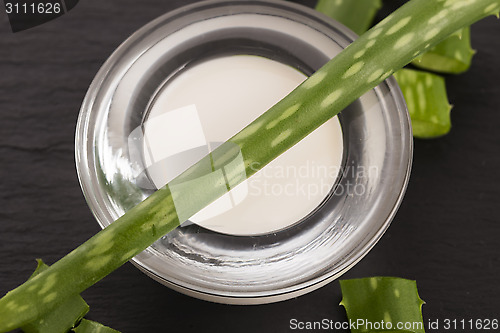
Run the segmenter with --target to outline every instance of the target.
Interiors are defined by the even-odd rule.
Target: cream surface
[[[289,66],[261,57],[240,55],[216,58],[202,63],[185,70],[162,88],[152,103],[148,117],[144,125],[144,161],[150,178],[156,187],[160,187],[179,174],[219,144],[231,137],[291,91],[307,77]],[[339,121],[336,116],[300,142],[266,166],[249,179],[192,217],[190,221],[217,232],[235,235],[257,235],[276,232],[296,223],[313,211],[326,197],[334,184],[339,172],[343,153],[343,139]]]

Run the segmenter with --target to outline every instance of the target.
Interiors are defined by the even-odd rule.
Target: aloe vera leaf
[[[366,332],[406,332],[425,333],[421,308],[425,302],[420,299],[416,285],[416,281],[392,277],[371,277],[369,278],[342,280],[340,282],[343,298],[340,304],[345,307],[350,322],[355,322],[358,324],[351,328],[351,333]],[[379,324],[378,329],[375,325]]]
[[[315,8],[318,11],[334,19],[343,24],[355,32],[356,34],[361,35],[369,29],[378,11],[382,5],[382,0],[319,0]]]
[[[447,73],[456,74],[464,72],[470,68],[472,58],[475,52],[471,47],[470,36],[470,27],[466,27],[456,32],[424,54],[415,59],[412,64],[420,68],[442,73]]]
[[[77,327],[73,329],[73,332],[78,333],[121,333],[118,331],[113,329],[96,322],[90,320],[84,319],[83,319]]]
[[[394,75],[404,95],[412,123],[413,135],[419,138],[435,138],[447,134],[451,128],[450,111],[452,107],[448,101],[444,77],[435,74],[408,69],[402,69],[395,73]]]
[[[416,57],[455,31],[489,15],[497,14],[500,8],[500,0],[411,0],[359,38],[304,82],[286,97],[214,151],[110,225],[36,277],[11,291],[0,300],[0,332],[9,331],[37,318],[61,303],[69,296],[79,294],[146,248],[156,240],[179,225],[179,216],[189,217],[252,175],[365,93]],[[445,12],[448,19],[429,24],[430,19]],[[216,166],[216,172],[207,173],[203,165]],[[49,288],[45,286],[50,276],[57,282]],[[233,162],[238,160],[238,156],[242,157],[243,165]],[[43,287],[46,292],[38,293]]]
[[[450,114],[451,106],[448,102],[444,79],[435,75],[403,69],[395,73],[395,77],[404,95],[412,123],[413,135],[418,138],[434,138],[447,134],[451,127]],[[464,71],[470,67],[471,59],[474,52],[470,46],[470,27],[466,27],[456,32],[411,62],[421,68],[450,73],[458,73]],[[356,0],[345,1],[329,0],[319,0],[316,7],[317,10],[337,20],[358,33],[366,31],[370,25],[377,11],[382,3],[378,1]]]
[[[82,319],[89,310],[89,306],[78,294],[69,298],[56,308],[42,317],[38,318],[34,321],[27,324],[21,327],[22,330],[27,333],[65,333],[75,326],[76,323]],[[30,278],[33,278],[49,267],[41,259],[37,259],[38,264],[36,269]]]
[[[177,226],[178,221],[168,187],[157,191],[140,204],[129,211],[117,221],[95,235],[83,244],[52,265],[46,270],[5,295],[0,301],[0,332],[6,332],[24,325],[29,322],[42,317],[70,297],[77,295],[136,255],[157,239]]]

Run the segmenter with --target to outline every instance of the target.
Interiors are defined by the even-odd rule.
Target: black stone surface
[[[100,229],[91,214],[80,191],[74,163],[74,133],[79,107],[91,81],[101,65],[117,46],[135,30],[161,14],[193,1],[168,0],[118,1],[85,0],[80,2],[71,12],[51,22],[19,33],[11,33],[6,13],[0,13],[0,295],[22,283],[35,268],[34,258],[42,257],[50,265]],[[490,17],[472,26],[473,47],[478,50],[471,69],[463,75],[447,77],[449,97],[454,107],[452,114],[453,129],[448,136],[435,140],[416,140],[413,171],[406,197],[388,232],[369,254],[343,277],[348,278],[382,275],[399,276],[417,280],[421,297],[427,302],[422,309],[427,327],[427,320],[500,319],[500,241],[500,220],[498,211],[500,202],[500,146],[499,113],[500,91],[500,20]],[[289,320],[310,321],[328,320],[346,321],[344,310],[338,304],[341,298],[339,284],[335,282],[304,296],[275,304],[256,306],[231,306],[210,303],[179,294],[152,280],[128,263],[82,294],[92,308],[88,317],[126,333],[167,332],[289,332]],[[403,1],[390,1],[380,17]],[[311,7],[315,1],[302,1]],[[467,328],[454,331],[480,331]]]

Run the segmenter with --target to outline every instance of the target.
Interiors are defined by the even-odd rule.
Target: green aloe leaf
[[[73,329],[73,332],[78,333],[121,333],[118,331],[113,329],[96,322],[90,320],[84,319],[83,319],[77,327]]]
[[[402,69],[394,74],[395,77],[403,93],[410,114],[414,136],[420,138],[435,138],[447,134],[451,128],[450,111],[452,107],[448,101],[444,78],[438,75],[426,72],[407,69]]]
[[[413,135],[418,138],[435,138],[447,134],[451,128],[450,114],[451,106],[448,101],[444,79],[436,75],[402,69],[395,74],[398,84],[403,92],[412,121]],[[415,59],[412,63],[420,68],[449,73],[459,73],[469,69],[474,52],[470,46],[470,27],[465,27],[447,38],[427,52]],[[358,33],[363,32],[369,27],[378,9],[381,5],[380,1],[354,0],[345,1],[329,0],[319,0],[316,7],[317,10],[342,23]]]
[[[351,328],[351,333],[372,332],[402,332],[425,333],[421,309],[424,302],[420,298],[417,290],[416,281],[392,277],[371,277],[369,278],[342,280],[340,282],[343,298],[340,304],[345,307],[349,321],[355,323]]]
[[[361,35],[369,29],[378,11],[382,5],[382,0],[319,0],[315,8],[317,11],[321,12],[343,24],[355,32],[356,34]]]
[[[437,45],[427,52],[415,59],[412,64],[420,68],[442,73],[447,73],[456,74],[464,72],[470,68],[472,58],[475,52],[471,47],[470,34],[470,27],[466,27],[453,34],[442,42]]]
[[[89,305],[78,295],[70,297],[63,303],[42,317],[38,318],[34,321],[27,324],[21,327],[22,330],[27,333],[66,333],[78,323],[89,311]],[[30,278],[31,279],[49,268],[41,259],[37,259],[38,266]],[[52,283],[49,281],[54,281],[53,279],[49,279],[47,283]],[[49,297],[50,293],[46,296]]]

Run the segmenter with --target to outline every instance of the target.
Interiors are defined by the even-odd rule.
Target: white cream
[[[157,187],[161,187],[207,153],[207,148],[227,140],[286,95],[306,78],[303,74],[288,66],[262,57],[240,55],[223,57],[207,61],[187,69],[166,85],[158,94],[151,106],[150,112],[144,127],[144,159],[150,178]],[[325,198],[333,186],[340,169],[343,150],[342,134],[339,122],[336,117],[323,125],[303,140],[273,161],[248,180],[192,217],[191,221],[214,231],[236,235],[254,235],[270,233],[283,229],[297,222],[314,210]]]

